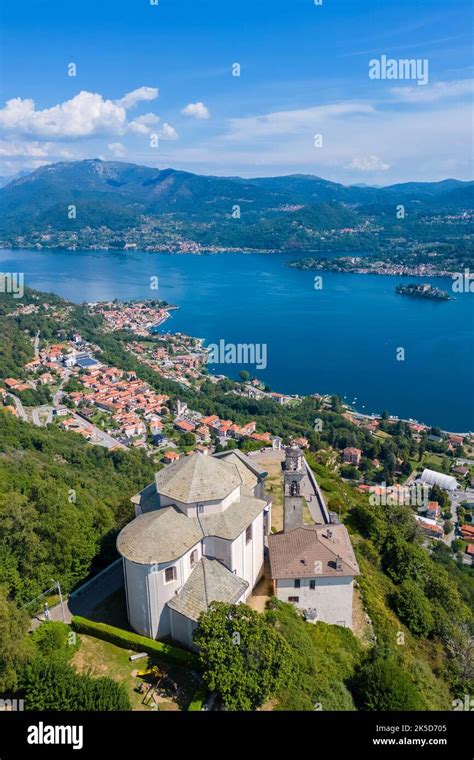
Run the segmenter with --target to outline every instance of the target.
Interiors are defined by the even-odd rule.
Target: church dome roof
[[[191,456],[179,460],[156,473],[156,489],[158,493],[185,504],[218,500],[223,499],[242,484],[242,479],[235,465],[200,453],[196,453]]]

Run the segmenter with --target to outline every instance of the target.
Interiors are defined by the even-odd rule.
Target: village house
[[[293,443],[300,448],[304,449],[305,448],[309,448],[309,442],[307,438],[305,437],[302,437],[294,439]]]
[[[193,634],[200,614],[208,609],[209,603],[215,600],[230,603],[245,602],[263,574],[265,532],[270,524],[270,502],[258,496],[264,476],[247,457],[215,457],[194,453],[156,473],[155,480],[132,499],[137,517],[118,534],[117,547],[123,559],[128,619],[134,631],[154,639],[170,638],[189,648],[193,648]]]
[[[347,447],[343,449],[342,454],[343,462],[348,463],[358,466],[360,462],[362,454],[362,451],[359,449],[351,447]]]
[[[444,533],[443,528],[438,524],[436,520],[426,517],[415,515],[415,519],[418,523],[424,534],[428,537],[440,539],[443,537]]]
[[[175,462],[180,459],[180,454],[174,451],[170,450],[164,453],[163,458],[163,462],[166,464],[171,464]]]
[[[428,504],[426,514],[427,517],[435,520],[439,520],[441,516],[441,509],[437,501],[429,501]]]

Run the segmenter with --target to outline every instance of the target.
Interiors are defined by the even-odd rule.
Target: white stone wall
[[[141,565],[124,559],[124,569],[129,619],[130,625],[136,632],[154,639],[160,639],[171,634],[170,611],[166,604],[185,583],[192,571],[190,559],[193,550],[197,551],[197,563],[201,558],[202,554],[200,542],[181,557],[175,561],[153,565]],[[165,569],[172,566],[176,567],[176,579],[167,583],[165,579]]]
[[[175,610],[170,610],[171,622],[171,636],[173,639],[189,649],[195,648],[193,644],[193,633],[197,625],[198,624]]]
[[[240,485],[222,500],[215,500],[203,502],[203,511],[199,512],[199,515],[209,515],[221,513],[240,498]],[[160,507],[174,505],[189,517],[196,517],[198,514],[198,503],[186,504],[163,495],[159,495]]]
[[[203,540],[203,550],[204,556],[220,560],[230,571],[232,567],[232,542],[224,539],[213,536],[206,536]]]
[[[352,628],[353,577],[348,576],[340,577],[326,577],[300,578],[300,588],[295,588],[293,579],[278,579],[275,583],[276,596],[282,601],[288,602],[289,597],[299,596],[299,602],[294,604],[301,609],[315,608],[318,616],[314,622],[321,621],[332,624],[337,624]],[[310,589],[310,580],[315,581],[315,590]]]
[[[249,587],[246,593],[246,597],[249,595],[260,578],[263,572],[264,554],[264,531],[263,510],[254,520],[252,524],[252,539],[246,544],[245,531],[232,543],[232,557],[230,569],[249,583]]]
[[[145,636],[151,636],[150,632],[151,628],[150,623],[149,608],[147,596],[147,582],[148,566],[142,565],[123,559],[125,586],[128,616],[130,624],[134,631]]]

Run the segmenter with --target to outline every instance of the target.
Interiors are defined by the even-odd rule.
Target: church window
[[[251,541],[252,537],[252,525],[249,525],[246,530],[246,542],[247,544]]]
[[[300,579],[295,579],[294,582],[294,587],[296,588],[300,588],[301,583]]]
[[[176,580],[176,568],[177,567],[173,566],[165,569],[165,582],[167,583]]]
[[[290,596],[289,598],[288,596],[288,601],[294,603],[299,603],[299,596]]]
[[[310,589],[313,590],[315,589],[316,585],[316,584],[315,580],[310,580]]]
[[[190,556],[190,564],[192,568],[196,563],[198,559],[198,553],[196,549],[194,550],[193,550]]]

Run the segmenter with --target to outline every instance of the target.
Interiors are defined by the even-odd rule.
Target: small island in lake
[[[401,285],[396,286],[396,293],[415,297],[419,297],[437,300],[453,300],[446,291],[443,291],[426,283],[419,283],[421,284],[411,283],[413,284]]]

